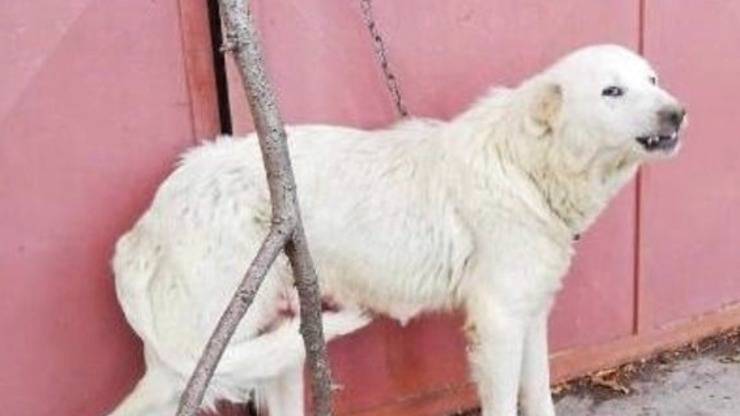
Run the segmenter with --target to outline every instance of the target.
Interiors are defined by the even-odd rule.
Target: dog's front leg
[[[523,347],[527,320],[509,311],[495,300],[481,297],[468,305],[468,317],[471,327],[471,340],[470,359],[474,377],[477,383],[482,409],[482,416],[517,416],[517,397],[522,363]]]
[[[522,372],[521,389],[522,407],[526,416],[555,416],[555,412],[550,389],[549,361],[547,339],[547,321],[549,310],[549,305],[545,310],[534,318],[527,329],[525,340]]]

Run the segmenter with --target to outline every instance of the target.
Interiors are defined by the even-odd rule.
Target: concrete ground
[[[557,416],[740,416],[740,357],[711,354],[678,361],[648,376],[630,383],[631,392],[625,395],[608,398],[601,398],[597,395],[581,392],[566,395],[557,402]]]
[[[740,416],[740,329],[701,341],[678,350],[666,352],[643,362],[624,365],[620,368],[598,372],[555,388],[555,395],[557,416]],[[458,414],[458,416],[480,416],[479,410]]]

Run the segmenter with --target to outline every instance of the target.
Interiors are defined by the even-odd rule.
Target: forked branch
[[[267,272],[281,250],[285,250],[290,261],[299,295],[301,308],[301,331],[304,341],[307,359],[312,376],[313,405],[318,416],[331,416],[331,381],[321,320],[321,306],[317,278],[304,233],[298,203],[295,184],[287,146],[285,130],[269,80],[265,71],[257,32],[246,0],[218,0],[225,29],[225,41],[224,50],[233,52],[250,107],[260,145],[271,198],[272,210],[272,225],[270,231],[210,338],[181,398],[177,416],[192,416],[196,414],[218,363],[238,324],[249,308]]]

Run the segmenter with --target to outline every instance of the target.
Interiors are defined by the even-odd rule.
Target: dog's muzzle
[[[643,147],[646,151],[653,151],[660,150],[669,151],[676,147],[679,140],[678,131],[674,131],[669,134],[657,134],[649,136],[641,136],[636,139]]]
[[[636,139],[646,151],[650,152],[659,150],[667,152],[673,150],[679,142],[679,133],[685,120],[686,112],[683,108],[676,106],[671,106],[660,110],[657,115],[659,127],[658,132],[650,135],[637,137]]]

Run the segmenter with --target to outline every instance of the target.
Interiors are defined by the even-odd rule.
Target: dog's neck
[[[556,216],[572,231],[573,235],[579,235],[587,229],[604,209],[607,204],[626,183],[633,177],[638,165],[637,161],[627,155],[619,157],[614,155],[604,155],[596,156],[581,170],[570,171],[562,165],[562,160],[551,155],[537,165],[526,167],[526,173],[539,190],[543,199],[551,211]]]
[[[528,127],[522,124],[518,113],[523,110],[511,101],[511,90],[499,90],[484,98],[452,122],[449,128],[452,146],[465,136],[475,144],[472,151],[477,155],[469,155],[467,160],[498,160],[503,169],[518,172],[527,181],[546,212],[538,215],[549,215],[556,218],[560,224],[556,233],[569,235],[574,240],[591,225],[609,201],[634,175],[639,164],[634,155],[612,151],[592,154],[577,166],[573,159],[559,147],[559,137],[529,137],[533,132],[524,132]],[[476,170],[483,175],[489,174],[487,163],[481,162],[481,167]],[[556,134],[552,132],[539,132],[538,134]]]

